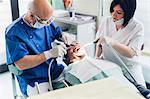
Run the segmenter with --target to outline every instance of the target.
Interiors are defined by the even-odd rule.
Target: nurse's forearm
[[[122,55],[129,58],[132,58],[135,54],[134,50],[127,46],[123,44],[116,42],[115,41],[112,45],[113,48]]]
[[[35,55],[27,55],[22,58],[16,62],[15,61],[15,65],[20,69],[23,70],[35,67],[38,65],[39,65],[44,62],[46,61],[45,55],[42,53],[43,54]]]
[[[96,58],[100,57],[101,53],[102,53],[102,49],[100,45],[97,44],[96,47],[96,51],[95,56]]]

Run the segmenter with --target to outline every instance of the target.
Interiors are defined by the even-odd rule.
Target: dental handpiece
[[[93,43],[97,43],[98,42],[100,38],[96,38],[93,42]]]
[[[98,42],[99,38],[96,38],[95,40],[86,44],[81,47],[81,49],[83,49],[88,46],[94,43],[95,44]],[[66,44],[60,41],[55,41],[58,45],[61,44],[65,44],[66,48],[66,50],[70,49],[72,46],[68,44]]]
[[[96,44],[98,42],[99,38],[98,38],[93,41],[86,44],[81,47],[81,49],[83,49],[88,46],[92,44]]]
[[[65,49],[66,51],[72,47],[72,46],[61,41],[55,40],[55,43],[58,45],[65,45]]]

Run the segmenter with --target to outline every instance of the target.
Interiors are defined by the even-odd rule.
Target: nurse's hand
[[[107,44],[111,44],[116,40],[114,40],[111,38],[107,36],[100,36],[99,39],[98,44],[101,45]]]
[[[44,52],[44,53],[46,60],[47,60],[51,58],[55,58],[63,56],[66,54],[67,54],[66,47],[62,45],[58,45],[53,48],[49,50]]]

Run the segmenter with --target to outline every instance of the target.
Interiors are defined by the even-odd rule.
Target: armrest
[[[20,75],[24,72],[23,71],[18,69],[14,64],[10,64],[9,66],[8,64],[8,68],[10,72],[16,75]]]

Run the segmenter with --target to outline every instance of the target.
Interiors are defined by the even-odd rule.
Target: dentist
[[[139,84],[141,84],[146,87],[142,72],[142,68],[141,65],[138,64],[140,60],[139,61],[139,57],[141,50],[141,48],[143,44],[143,40],[144,30],[143,26],[139,21],[134,18],[134,14],[136,9],[136,0],[113,0],[110,6],[110,9],[111,17],[104,18],[102,21],[96,36],[99,40],[96,47],[96,58],[98,58],[102,56],[105,60],[104,50],[105,51],[104,47],[106,44],[110,44],[119,54],[124,60],[123,60],[124,62],[128,67],[135,78]],[[111,55],[111,53],[107,52],[107,53]]]
[[[29,8],[26,14],[16,20],[6,28],[6,36],[5,34],[6,42],[7,64],[15,64],[15,66],[24,72],[20,75],[16,75],[20,86],[21,91],[25,96],[29,96],[33,95],[38,94],[37,89],[35,85],[38,83],[41,90],[41,93],[46,92],[49,90],[48,76],[48,70],[49,64],[53,58],[54,58],[65,55],[66,53],[65,46],[59,45],[52,48],[51,43],[56,39],[60,39],[66,42],[67,44],[67,38],[64,34],[63,36],[61,29],[54,24],[53,21],[52,15],[53,11],[52,7],[49,5],[47,0],[32,0],[29,4]],[[64,66],[60,64],[57,64],[55,58],[50,69],[51,73],[51,79],[54,80],[58,78],[62,72],[64,68]]]

